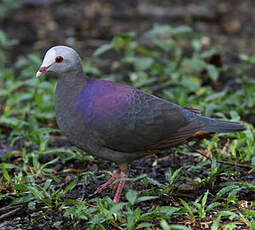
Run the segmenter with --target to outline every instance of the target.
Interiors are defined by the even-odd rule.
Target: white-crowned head
[[[48,72],[52,72],[59,76],[62,74],[73,72],[77,72],[82,71],[82,69],[81,60],[79,54],[73,49],[69,47],[65,46],[54,46],[47,51],[45,55],[42,63],[41,66],[36,75],[36,77],[40,77],[43,73]]]

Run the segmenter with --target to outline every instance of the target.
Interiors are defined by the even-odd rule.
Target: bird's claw
[[[105,183],[98,188],[95,193],[96,194],[101,192],[112,184],[115,182],[113,181],[116,181],[115,183],[112,189],[114,192],[116,191],[113,201],[113,202],[118,203],[120,202],[120,196],[124,187],[125,183],[125,181],[117,181],[116,180],[127,177],[127,174],[126,174],[119,169],[115,171],[114,170],[112,177]]]

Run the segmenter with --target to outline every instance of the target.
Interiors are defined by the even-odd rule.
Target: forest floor
[[[1,3],[0,20],[1,31],[0,38],[0,83],[0,158],[0,229],[201,229],[255,229],[255,147],[254,143],[255,107],[254,77],[255,49],[255,34],[254,1],[182,0],[174,1],[130,0],[123,1],[113,0],[93,0],[83,1],[23,0],[10,3]],[[65,44],[76,48],[84,61],[85,72],[107,79],[126,83],[181,105],[198,106],[205,115],[245,122],[247,130],[242,133],[223,135],[216,135],[211,139],[194,141],[190,143],[135,162],[130,165],[130,181],[125,188],[119,205],[112,203],[113,193],[110,189],[95,195],[96,189],[110,177],[111,173],[116,167],[113,163],[94,158],[75,149],[57,130],[54,112],[54,94],[55,80],[36,80],[34,77],[43,55],[48,48],[60,44]],[[98,49],[110,43],[114,44],[110,50]],[[128,51],[132,50],[135,55],[130,57]]]

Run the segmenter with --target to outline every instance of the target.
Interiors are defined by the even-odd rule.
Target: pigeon
[[[46,72],[52,72],[58,78],[55,94],[55,109],[57,124],[73,145],[98,158],[108,160],[117,164],[119,168],[114,171],[111,178],[97,189],[97,192],[101,192],[114,183],[113,190],[115,193],[113,201],[118,203],[126,180],[121,179],[128,177],[128,165],[135,160],[145,157],[184,143],[193,138],[216,133],[224,133],[244,131],[245,127],[239,123],[206,117],[199,114],[194,110],[182,107],[168,101],[141,91],[124,84],[117,83],[88,76],[83,72],[82,67],[81,59],[78,53],[72,48],[65,46],[54,46],[48,50],[38,71],[35,77],[39,77]]]

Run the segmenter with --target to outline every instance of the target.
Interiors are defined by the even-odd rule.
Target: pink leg
[[[116,191],[119,185],[120,181],[117,181],[114,185],[112,189],[114,192]]]
[[[97,189],[96,193],[100,193],[101,192],[108,187],[116,180],[123,178],[125,178],[128,176],[128,172],[127,165],[121,165],[119,170],[114,171],[112,176],[107,182],[102,185]],[[122,180],[118,181],[114,184],[113,191],[116,191],[113,201],[113,202],[118,203],[120,202],[120,197],[124,187],[126,181],[120,181]]]
[[[124,187],[126,181],[122,180],[124,181],[120,181],[118,184],[117,190],[114,197],[113,202],[115,203],[119,203],[120,201],[120,197]],[[122,177],[122,178],[126,178],[128,176],[124,174]]]
[[[119,169],[115,171],[114,171],[112,176],[107,182],[102,185],[97,189],[96,193],[100,193],[101,192],[113,183],[115,180],[120,178],[121,174],[121,170]]]

